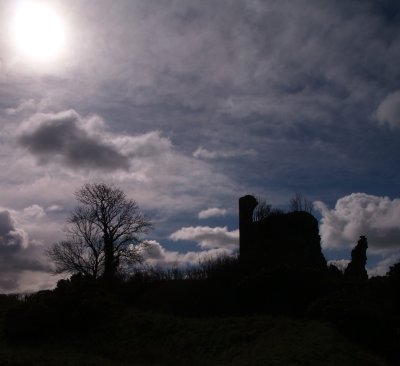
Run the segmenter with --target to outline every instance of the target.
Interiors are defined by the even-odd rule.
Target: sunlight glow
[[[18,4],[16,9],[12,33],[14,38],[15,44],[20,52],[26,57],[35,61],[44,61],[51,60],[61,55],[65,45],[65,30],[62,20],[54,10],[47,6],[33,1],[25,1]]]

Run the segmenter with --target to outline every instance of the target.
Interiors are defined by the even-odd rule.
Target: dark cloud
[[[0,278],[0,289],[3,291],[7,292],[11,292],[16,289],[16,283],[15,278],[2,278],[4,277]]]
[[[21,229],[17,227],[9,211],[1,211],[0,216],[0,291],[18,290],[19,280],[23,271],[44,272],[49,272],[49,266],[44,262],[42,254],[42,246],[28,245],[26,233]]]
[[[8,211],[0,212],[0,247],[3,252],[14,252],[19,250],[22,248],[24,239],[22,232],[17,230],[14,226],[14,223],[9,212]]]
[[[80,126],[79,116],[75,113],[71,111],[45,117],[41,122],[29,130],[22,133],[18,138],[18,143],[29,150],[32,154],[38,157],[41,163],[55,162],[59,159],[66,165],[72,168],[94,169],[110,171],[120,169],[127,170],[129,167],[129,159],[114,147],[102,141],[100,136],[92,136]]]

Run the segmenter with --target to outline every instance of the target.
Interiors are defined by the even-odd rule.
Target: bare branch
[[[268,202],[264,199],[259,197],[257,200],[258,204],[255,209],[253,215],[253,221],[260,221],[267,218],[268,217],[276,215],[279,215],[283,213],[283,211],[277,208],[272,208],[272,205],[267,203]]]
[[[57,273],[81,273],[88,276],[96,277],[104,275],[113,276],[117,270],[141,261],[143,242],[142,235],[147,234],[152,226],[150,220],[142,213],[134,200],[128,199],[122,190],[106,184],[86,184],[74,194],[80,204],[71,213],[67,220],[68,227],[66,240],[56,243],[47,251],[47,255],[54,261]]]
[[[290,200],[290,205],[291,211],[304,211],[309,213],[312,214],[313,208],[313,202],[309,200],[304,196],[301,193],[297,192],[294,197]]]

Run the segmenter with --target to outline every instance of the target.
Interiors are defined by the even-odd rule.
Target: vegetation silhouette
[[[296,192],[294,197],[290,199],[290,207],[291,211],[302,211],[311,214],[313,213],[313,202],[308,199],[299,192]]]
[[[147,233],[151,227],[151,221],[141,213],[137,204],[134,200],[127,198],[125,193],[121,189],[102,183],[85,184],[74,196],[80,204],[73,211],[68,218],[67,239],[54,244],[46,253],[56,266],[55,273],[80,274],[87,277],[102,277],[108,280],[112,279],[122,267],[135,264],[142,261],[142,253],[147,243],[141,239],[141,235]]]
[[[274,358],[280,364],[288,365],[306,363],[311,365],[332,364],[394,365],[400,363],[400,314],[400,263],[393,265],[385,276],[368,278],[365,271],[367,239],[362,235],[352,252],[352,262],[344,273],[334,266],[328,266],[322,254],[317,222],[310,212],[300,210],[304,205],[303,197],[293,212],[284,213],[263,202],[257,210],[258,200],[251,196],[243,196],[239,201],[240,252],[237,256],[210,257],[189,268],[159,268],[136,263],[129,272],[119,271],[114,255],[111,262],[112,286],[100,274],[96,276],[77,267],[70,279],[60,280],[55,289],[24,296],[0,296],[0,340],[13,347],[70,344],[77,350],[83,344],[108,364],[118,361],[143,364],[244,365],[266,364]],[[283,360],[274,353],[278,348],[296,358]],[[293,342],[305,348],[300,354]]]

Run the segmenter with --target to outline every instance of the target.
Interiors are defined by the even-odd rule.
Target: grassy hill
[[[321,273],[292,271],[264,272],[240,277],[234,266],[219,263],[205,278],[196,274],[196,278],[169,277],[161,272],[141,273],[126,280],[116,280],[111,283],[79,276],[59,282],[55,290],[40,292],[24,297],[0,295],[0,365],[112,365],[208,365],[254,366],[261,365],[339,365],[386,366],[398,364],[399,354],[398,276],[390,276],[359,282],[347,282],[340,273],[328,271]]]
[[[388,365],[384,360],[351,342],[340,334],[328,323],[303,319],[298,320],[280,316],[248,316],[191,318],[139,311],[126,307],[120,307],[104,324],[100,322],[87,328],[81,326],[74,332],[49,334],[45,337],[33,338],[27,343],[11,343],[6,341],[2,335],[0,343],[0,365],[101,365],[242,365],[311,365],[348,365],[379,366]]]

